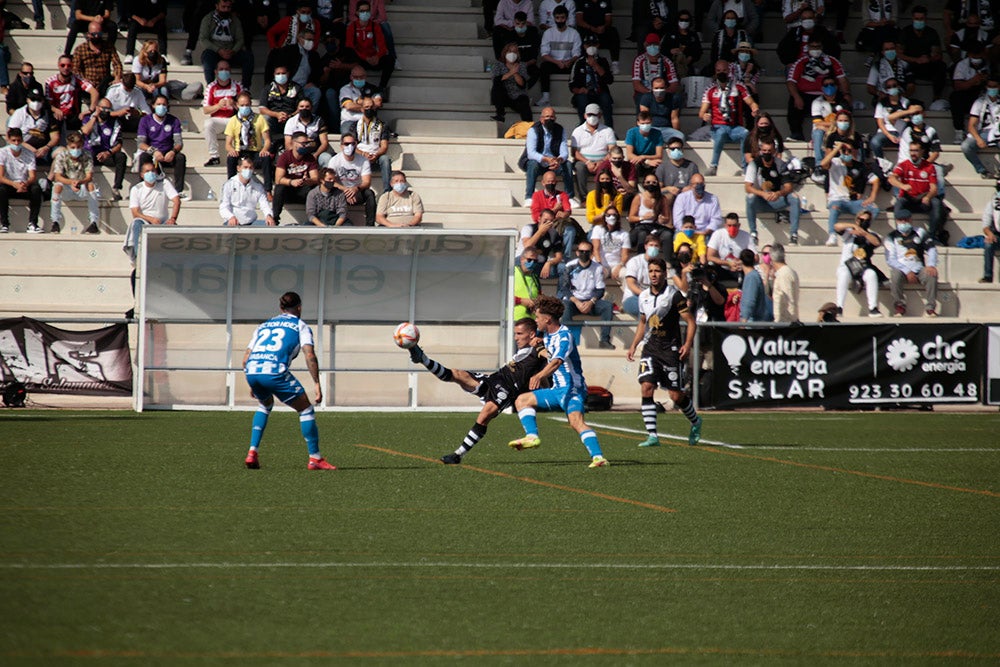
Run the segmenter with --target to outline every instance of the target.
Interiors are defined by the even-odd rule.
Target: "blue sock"
[[[518,412],[518,416],[524,428],[526,436],[538,436],[538,430],[536,418],[536,412],[534,408],[531,407],[523,409]]]
[[[603,456],[596,433],[593,430],[589,429],[580,433],[581,440],[591,456]]]
[[[320,457],[319,446],[319,437],[318,428],[315,421],[315,409],[311,406],[299,414],[301,432],[307,443],[309,453],[311,457]]]
[[[266,427],[271,409],[262,405],[258,407],[253,417],[250,447],[253,450],[258,449]]]

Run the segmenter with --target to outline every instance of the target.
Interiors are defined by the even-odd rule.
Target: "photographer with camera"
[[[681,290],[686,292],[690,308],[698,322],[713,321],[725,321],[724,309],[726,298],[725,290],[717,285],[718,273],[716,269],[700,262],[693,252],[693,246],[686,242],[682,242],[678,246],[675,256],[675,267],[678,277],[677,281]]]

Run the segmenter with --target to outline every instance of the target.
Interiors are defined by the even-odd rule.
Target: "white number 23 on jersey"
[[[251,348],[253,352],[276,352],[282,349],[283,341],[286,334],[286,330],[282,328],[277,328],[273,329],[263,329],[258,332],[258,335]]]

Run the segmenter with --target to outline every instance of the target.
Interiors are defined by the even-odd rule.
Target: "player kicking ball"
[[[634,361],[637,348],[643,342],[643,355],[639,361],[638,379],[641,386],[641,413],[649,436],[639,447],[652,447],[660,444],[657,432],[657,407],[653,397],[657,384],[665,388],[675,405],[691,423],[688,441],[691,446],[699,443],[702,421],[689,397],[681,391],[681,363],[690,355],[696,331],[696,321],[689,309],[687,299],[675,286],[667,282],[666,264],[662,258],[652,258],[648,263],[650,286],[639,295],[639,322],[634,339],[627,353],[627,360]],[[685,342],[680,345],[680,318],[685,320],[687,327]]]
[[[514,324],[514,339],[517,350],[512,360],[490,375],[458,369],[450,369],[429,358],[417,344],[410,348],[411,361],[424,366],[440,380],[457,384],[467,392],[474,394],[483,401],[483,407],[474,424],[459,447],[452,453],[444,455],[440,460],[446,464],[460,464],[463,457],[486,435],[488,423],[503,411],[511,406],[517,397],[528,390],[529,379],[546,365],[547,354],[536,334],[535,321],[530,318],[522,318]]]
[[[596,433],[585,423],[583,416],[587,387],[582,371],[580,357],[570,330],[560,322],[564,311],[562,300],[542,294],[536,302],[536,319],[538,328],[544,335],[544,343],[550,359],[543,369],[531,377],[529,383],[530,393],[521,394],[514,403],[526,435],[508,444],[518,450],[538,447],[541,443],[536,418],[536,410],[548,411],[561,410],[567,415],[569,423],[577,432],[592,458],[590,468],[604,467],[610,465],[602,453]],[[550,377],[551,388],[541,388]]]
[[[301,298],[296,292],[286,292],[279,300],[281,314],[266,321],[258,326],[244,356],[243,364],[246,378],[253,396],[260,402],[253,419],[250,448],[245,461],[246,468],[259,469],[258,449],[276,397],[299,413],[301,433],[306,441],[309,453],[308,470],[336,470],[320,455],[318,430],[315,420],[315,411],[301,384],[288,369],[300,350],[304,353],[308,370],[315,386],[315,400],[318,405],[322,400],[318,362],[314,349],[314,339],[312,329],[301,320],[302,306]]]

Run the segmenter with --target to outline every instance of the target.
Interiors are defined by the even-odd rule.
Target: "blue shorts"
[[[293,401],[300,395],[304,395],[305,391],[299,381],[289,372],[279,375],[246,375],[247,381],[254,395],[261,403],[265,403],[273,396],[287,404]]]
[[[581,391],[570,388],[558,388],[540,389],[533,392],[537,402],[539,410],[548,411],[563,410],[567,415],[575,412],[584,412],[585,396]]]

